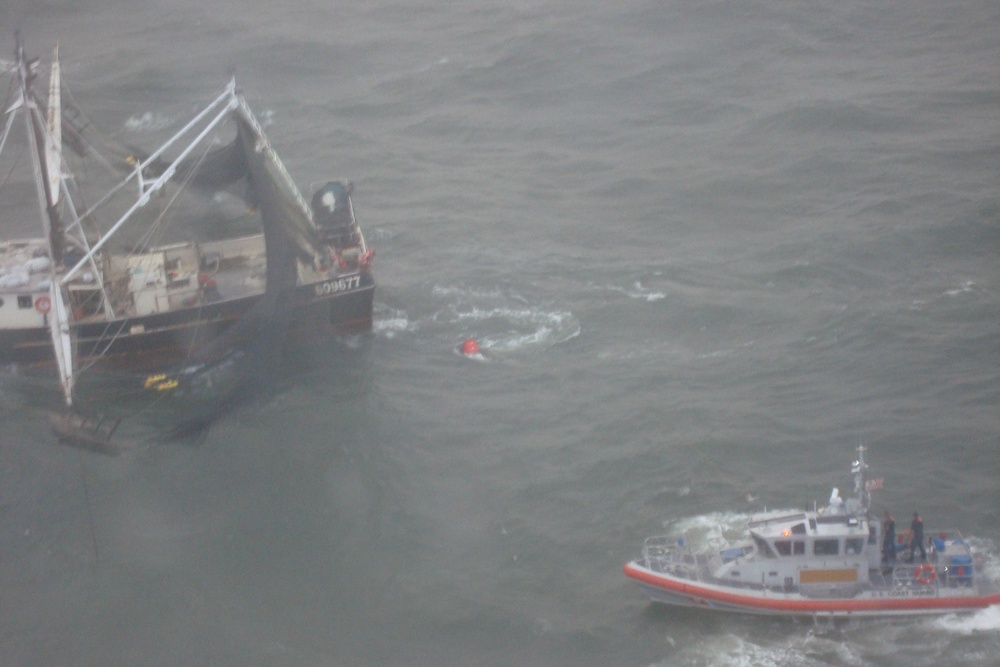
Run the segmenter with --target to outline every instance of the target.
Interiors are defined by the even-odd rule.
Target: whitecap
[[[125,129],[131,132],[147,132],[161,130],[170,126],[172,121],[165,115],[153,112],[146,112],[140,116],[131,116],[125,122]]]
[[[461,351],[460,347],[456,346],[455,353],[467,359],[480,362],[487,362],[489,359],[480,352],[472,353],[466,353]]]
[[[670,535],[675,535],[679,538],[683,537],[686,545],[698,552],[721,549],[748,536],[747,525],[748,515],[744,513],[728,512],[713,512],[711,513],[665,522],[664,527]]]
[[[427,72],[438,67],[448,66],[451,62],[451,59],[446,56],[442,56],[437,60],[431,63],[425,65],[417,70],[415,70],[419,73]]]
[[[490,352],[515,352],[527,349],[552,346],[574,338],[580,334],[580,323],[572,312],[545,304],[535,303],[517,293],[497,287],[473,287],[436,285],[431,289],[434,296],[449,301],[442,309],[429,315],[425,320],[434,326],[455,329],[455,337],[459,340],[475,338],[488,358]]]
[[[736,543],[749,539],[748,521],[750,512],[716,512],[673,520],[666,521],[663,525],[668,535],[683,537],[686,545],[698,552],[723,549]],[[793,509],[777,509],[763,512],[764,515],[780,515],[802,511]]]
[[[734,349],[733,348],[723,349],[708,352],[697,355],[697,359],[702,360],[722,358],[733,356],[738,353],[739,350],[751,347],[754,345],[754,341],[746,341],[748,342],[741,343],[738,348]]]
[[[412,330],[410,321],[405,311],[388,308],[377,308],[373,322],[372,327],[375,334],[384,336],[386,338],[392,338],[399,334]]]
[[[477,336],[481,347],[491,350],[509,352],[531,347],[547,346],[563,342],[579,335],[580,329],[578,321],[569,311],[549,310],[538,308],[518,308],[500,307],[488,309],[474,308],[456,313],[456,321],[460,323],[486,324],[486,329],[502,329],[501,331]]]
[[[389,241],[393,239],[395,235],[391,230],[383,228],[374,227],[365,229],[365,237],[370,241]]]
[[[497,299],[504,298],[504,293],[498,288],[483,289],[481,288],[470,288],[462,286],[452,286],[434,285],[432,288],[432,294],[436,296],[449,297],[460,297],[464,300]]]
[[[936,628],[954,634],[965,636],[981,633],[991,633],[1000,631],[1000,606],[991,606],[977,611],[971,614],[950,614],[933,620],[929,623]]]
[[[603,350],[597,353],[598,359],[607,359],[617,361],[625,361],[650,356],[676,355],[681,354],[670,341],[660,340],[645,340],[638,344],[630,344]]]
[[[274,119],[275,113],[273,109],[267,109],[257,115],[258,121],[263,128],[266,128],[274,124]]]
[[[969,293],[973,292],[975,287],[975,283],[971,281],[966,281],[958,288],[946,291],[944,294],[946,296],[957,296],[962,294]]]
[[[667,295],[665,292],[657,291],[646,287],[640,280],[635,280],[630,287],[625,287],[614,285],[607,286],[606,289],[623,294],[628,297],[637,300],[649,302],[654,302],[664,299]]]
[[[705,640],[693,645],[686,647],[670,660],[661,664],[708,664],[718,666],[747,667],[783,667],[787,665],[820,665],[829,664],[825,658],[836,655],[837,664],[863,664],[861,660],[848,649],[834,642],[825,642],[820,646],[802,647],[794,644],[768,645],[756,643],[750,639],[731,634],[711,635]],[[808,644],[816,641],[812,638],[806,638]],[[817,654],[817,658],[810,657],[810,653]]]

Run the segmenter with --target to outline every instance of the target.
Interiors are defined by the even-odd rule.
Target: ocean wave
[[[172,126],[173,120],[169,117],[160,113],[148,111],[138,116],[130,116],[125,122],[125,129],[130,132],[142,133],[162,130]]]
[[[711,665],[717,667],[783,667],[787,665],[812,666],[835,664],[846,665],[860,665],[867,664],[851,644],[813,635],[804,635],[788,644],[769,645],[733,634],[710,635],[706,640],[685,648],[660,664],[665,665]]]
[[[492,308],[473,308],[454,311],[454,321],[466,327],[470,332],[470,336],[478,339],[481,348],[489,350],[509,352],[531,347],[548,346],[563,342],[579,335],[580,327],[578,322],[570,311],[548,310],[539,307],[519,308],[500,307]],[[475,336],[477,330],[482,332]]]
[[[499,287],[473,287],[437,285],[432,288],[432,295],[445,301],[441,307],[422,319],[426,326],[445,330],[458,341],[474,337],[483,353],[498,352],[510,353],[524,350],[550,347],[579,336],[581,329],[578,318],[570,311],[551,304],[537,303],[512,290]]]
[[[945,291],[944,296],[957,296],[974,292],[976,286],[974,282],[970,281],[965,281],[960,287]]]
[[[935,628],[954,634],[965,636],[981,633],[991,633],[1000,631],[1000,607],[992,606],[977,611],[971,614],[951,614],[935,619],[929,623]]]
[[[636,280],[630,286],[626,287],[611,285],[605,289],[623,294],[632,299],[649,302],[659,301],[666,298],[666,292],[652,289],[645,286],[641,280]]]
[[[713,512],[708,514],[689,517],[664,523],[664,527],[668,533],[684,539],[685,544],[698,552],[720,549],[738,540],[748,536],[747,525],[748,514],[744,513],[732,512]]]
[[[388,338],[393,338],[398,334],[412,330],[412,325],[405,311],[382,306],[376,305],[373,320],[373,330],[375,334]]]

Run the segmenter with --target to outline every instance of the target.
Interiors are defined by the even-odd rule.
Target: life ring
[[[35,299],[34,305],[35,309],[40,313],[44,315],[50,311],[51,307],[51,302],[50,297],[46,296],[41,296]]]
[[[923,585],[929,585],[935,581],[936,577],[936,572],[934,567],[928,563],[924,563],[915,567],[914,574],[916,581]]]

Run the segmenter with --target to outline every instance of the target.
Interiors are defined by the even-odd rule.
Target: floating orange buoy
[[[461,350],[463,354],[468,355],[472,355],[480,353],[479,347],[477,341],[473,338],[469,338],[464,341],[461,346]]]

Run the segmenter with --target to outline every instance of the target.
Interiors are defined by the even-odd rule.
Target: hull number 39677
[[[355,274],[316,284],[314,287],[315,294],[319,296],[357,289],[360,285],[361,281],[361,274]]]

